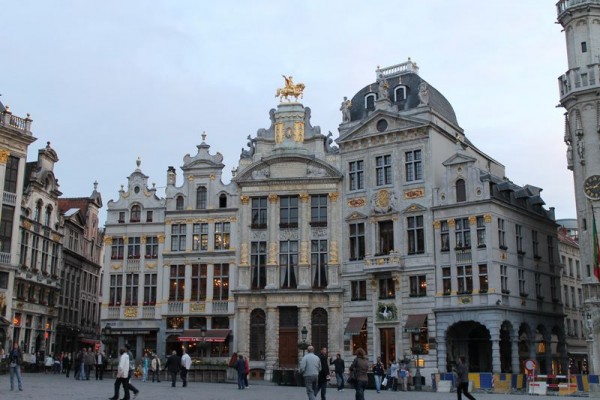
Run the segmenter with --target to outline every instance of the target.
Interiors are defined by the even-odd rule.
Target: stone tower
[[[600,224],[600,50],[600,4],[591,0],[574,1],[562,0],[557,3],[558,22],[562,25],[565,34],[568,62],[567,72],[558,79],[560,95],[560,104],[566,109],[564,141],[567,145],[567,164],[569,169],[573,171],[577,216],[580,232],[579,241],[584,272],[584,302],[589,359],[588,361],[589,373],[597,374],[600,370],[600,361],[598,347],[600,340],[600,271],[596,271],[594,259],[594,218]]]

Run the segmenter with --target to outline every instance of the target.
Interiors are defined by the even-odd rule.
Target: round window
[[[139,193],[140,189],[138,186],[135,186],[134,189],[134,191],[136,194]]]
[[[388,125],[387,121],[384,119],[382,119],[377,122],[377,126],[376,126],[378,131],[381,132],[385,131],[387,129]]]

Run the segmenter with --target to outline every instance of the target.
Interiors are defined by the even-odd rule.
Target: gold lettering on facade
[[[205,312],[205,303],[201,303],[195,302],[194,303],[190,303],[190,312]]]
[[[424,197],[425,193],[425,192],[424,188],[420,188],[416,189],[413,189],[405,191],[404,192],[404,198],[407,199],[412,199],[417,198]]]
[[[357,198],[353,199],[349,199],[347,202],[347,203],[348,206],[353,208],[362,207],[366,204],[366,202],[365,198]]]

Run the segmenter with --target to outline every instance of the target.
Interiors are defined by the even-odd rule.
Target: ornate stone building
[[[600,370],[600,352],[598,346],[600,342],[600,272],[593,247],[596,242],[594,222],[600,220],[600,145],[600,102],[597,97],[600,74],[598,58],[600,54],[600,32],[598,28],[600,19],[600,4],[591,0],[572,1],[562,0],[557,3],[557,16],[565,34],[568,66],[567,72],[558,78],[560,103],[566,109],[564,140],[567,146],[567,168],[573,171],[577,216],[579,231],[579,241],[583,279],[583,292],[585,306],[586,332],[588,336],[589,370],[596,375]]]
[[[1,184],[0,209],[0,347],[7,349],[12,346],[13,336],[13,314],[15,273],[19,268],[19,238],[21,219],[21,209],[27,152],[28,146],[37,139],[32,136],[31,127],[32,121],[30,117],[22,118],[12,114],[9,108],[0,103],[0,179]]]

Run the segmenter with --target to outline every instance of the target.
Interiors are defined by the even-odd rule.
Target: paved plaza
[[[243,391],[238,390],[236,383],[208,383],[190,382],[186,388],[182,388],[179,380],[177,388],[172,388],[169,382],[161,380],[161,383],[142,382],[138,378],[133,383],[141,392],[136,400],[196,400],[200,399],[221,400],[230,400],[234,399],[245,400],[306,400],[307,396],[303,387],[276,386],[267,382],[256,382],[250,381],[250,388]],[[57,399],[97,400],[105,400],[112,396],[114,379],[82,381],[76,381],[72,377],[68,379],[63,375],[23,373],[24,391],[10,391],[9,375],[0,375],[0,398],[9,400],[18,399],[52,400]],[[390,400],[395,399],[428,400],[456,399],[456,393],[412,392],[398,392],[384,391],[378,394],[373,390],[366,390],[365,395],[365,400]],[[530,396],[518,394],[510,395],[475,393],[476,400],[495,400],[510,399],[515,400],[531,398],[538,400],[564,398],[559,396]],[[337,392],[335,388],[329,388],[327,392],[327,400],[354,400],[355,394],[353,388],[347,388],[342,392]]]

